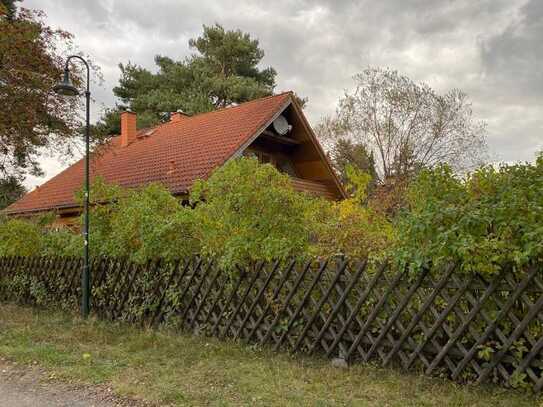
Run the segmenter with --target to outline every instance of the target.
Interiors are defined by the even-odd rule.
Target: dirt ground
[[[5,407],[91,407],[150,406],[139,401],[119,398],[112,393],[111,389],[106,386],[91,386],[62,383],[52,378],[42,369],[36,366],[21,366],[7,360],[0,358],[0,406]]]

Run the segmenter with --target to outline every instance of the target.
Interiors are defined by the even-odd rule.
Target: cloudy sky
[[[131,61],[153,70],[153,56],[159,54],[181,59],[190,53],[187,42],[201,33],[203,24],[221,23],[225,28],[239,28],[258,38],[266,54],[262,65],[273,66],[278,72],[278,90],[292,90],[310,99],[306,112],[311,122],[316,123],[322,115],[333,113],[339,97],[353,86],[352,75],[369,66],[381,66],[396,69],[418,81],[424,81],[440,92],[459,87],[470,95],[476,117],[488,122],[488,141],[490,152],[496,161],[534,160],[535,152],[543,148],[543,0],[365,0],[361,1],[343,0],[318,1],[292,0],[259,1],[253,0],[157,0],[149,1],[127,0],[24,0],[23,7],[45,10],[49,24],[72,32],[81,51],[89,55],[100,67],[105,80],[103,86],[94,88],[94,117],[105,106],[112,106],[115,102],[111,89],[116,85],[119,75],[118,63]],[[28,186],[33,186],[56,174],[67,163],[47,157],[44,162],[45,178],[27,180]]]

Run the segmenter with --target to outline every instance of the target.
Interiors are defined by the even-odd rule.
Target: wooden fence
[[[158,261],[140,265],[123,260],[102,258],[92,261],[92,310],[100,317],[156,326],[165,323],[183,330],[221,338],[227,337],[289,350],[343,358],[350,363],[373,360],[384,366],[390,365],[447,376],[459,382],[493,382],[508,386],[530,388],[539,393],[543,385],[543,284],[540,277],[541,267],[532,266],[523,271],[507,272],[489,278],[458,273],[452,265],[439,270],[420,270],[417,274],[403,270],[396,272],[386,265],[368,267],[365,263],[334,259],[323,261],[276,263],[261,263],[244,269],[222,270],[210,261],[199,258],[176,262]],[[77,309],[80,295],[79,278],[81,263],[79,259],[53,258],[1,258],[0,263],[0,300],[59,306]]]

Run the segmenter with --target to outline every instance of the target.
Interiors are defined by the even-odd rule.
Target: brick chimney
[[[125,111],[121,113],[121,147],[126,147],[136,139],[137,130],[136,127],[136,123],[137,117],[135,113],[129,111]]]
[[[176,112],[172,112],[170,115],[170,122],[178,122],[190,116],[182,111],[183,110],[179,110]]]

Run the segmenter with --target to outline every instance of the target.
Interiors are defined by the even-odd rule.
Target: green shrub
[[[40,255],[43,248],[43,231],[38,223],[22,219],[12,218],[14,219],[5,219],[0,222],[0,256],[31,256]]]
[[[200,254],[216,259],[223,268],[232,269],[237,265],[251,263],[260,260],[284,260],[290,257],[326,256],[338,254],[360,257],[382,252],[392,239],[393,230],[389,222],[380,214],[365,205],[368,175],[348,168],[353,198],[340,202],[332,202],[295,191],[288,176],[279,172],[272,165],[261,165],[254,159],[242,158],[230,161],[215,171],[208,180],[195,182],[190,195],[191,206],[184,206],[161,185],[155,184],[133,189],[124,189],[115,185],[109,185],[98,177],[91,186],[90,229],[90,251],[93,256],[127,258],[139,263],[159,258],[170,260]],[[0,255],[13,255],[80,256],[83,251],[83,240],[81,234],[67,229],[56,229],[51,226],[55,216],[48,215],[36,220],[5,220],[0,235]],[[83,195],[79,191],[75,197],[81,204]],[[81,228],[84,220],[82,215],[80,221]]]
[[[400,264],[408,263],[414,268],[457,261],[464,272],[496,273],[504,267],[520,267],[543,256],[543,156],[534,163],[481,168],[461,178],[445,166],[423,171],[407,190],[407,208],[401,211],[391,224],[384,213],[367,204],[366,190],[368,177],[359,172],[349,169],[351,198],[340,202],[331,202],[307,196],[294,190],[288,177],[269,165],[260,165],[255,159],[235,159],[216,170],[208,180],[196,182],[189,197],[193,207],[184,206],[161,185],[155,184],[135,189],[125,189],[96,180],[91,189],[91,254],[113,257],[125,257],[140,263],[159,258],[176,259],[199,253],[216,259],[222,267],[232,269],[237,264],[245,264],[260,260],[285,259],[289,257],[328,256],[338,254],[361,258],[390,255]],[[51,215],[29,220],[3,218],[0,222],[0,256],[58,255],[79,256],[82,252],[82,239],[79,233],[50,228]]]
[[[408,193],[409,209],[399,217],[398,226],[399,243],[394,251],[395,258],[416,267],[431,264],[438,265],[452,260],[458,261],[465,272],[496,273],[504,267],[520,267],[532,260],[541,259],[543,255],[543,246],[541,242],[543,234],[543,155],[533,164],[504,165],[498,168],[485,166],[464,177],[458,177],[446,166],[424,171],[410,187]]]
[[[83,248],[83,239],[82,235],[67,229],[57,229],[45,228],[45,229],[42,235],[43,248],[41,254],[43,256],[51,256],[49,257],[60,256],[77,257],[81,255]]]
[[[92,205],[90,221],[91,229],[89,242],[91,251],[96,254],[112,257],[126,257],[139,263],[158,258],[174,259],[197,253],[199,249],[199,244],[193,237],[193,215],[191,209],[181,205],[178,199],[171,195],[166,188],[159,184],[151,184],[141,188],[133,189],[123,189],[113,185],[107,185],[101,180],[97,180],[91,189]]]
[[[313,220],[307,217],[307,211],[311,206],[313,199],[294,190],[288,176],[280,173],[271,165],[260,165],[256,159],[243,158],[230,161],[215,171],[207,181],[196,181],[190,196],[191,202],[195,207],[194,213],[197,227],[195,231],[202,248],[203,254],[217,258],[223,267],[228,267],[260,260],[284,259],[291,256],[303,256],[308,253]]]
[[[309,215],[319,221],[314,223],[315,231],[315,243],[313,247],[313,253],[319,256],[328,256],[340,254],[358,258],[365,258],[370,257],[374,259],[382,257],[383,253],[393,242],[395,233],[391,223],[386,218],[384,214],[367,205],[367,189],[371,179],[370,175],[347,165],[346,170],[349,182],[347,188],[353,197],[338,202],[316,201],[315,211]]]

